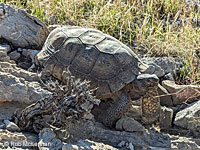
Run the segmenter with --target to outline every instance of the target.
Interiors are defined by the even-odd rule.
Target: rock
[[[43,45],[48,35],[48,31],[46,25],[43,23],[37,18],[28,14],[23,10],[19,8],[10,6],[2,3],[0,3],[0,17],[1,15],[0,22],[0,36],[2,40],[1,44],[2,43],[6,43],[7,45],[9,40],[9,44],[11,43],[13,47],[18,48],[18,47],[25,48],[34,48],[38,49],[42,48]]]
[[[0,129],[4,129],[5,128],[5,124],[2,122],[0,122]]]
[[[49,92],[49,91],[43,89],[41,86],[39,82],[39,79],[36,73],[32,73],[19,68],[14,64],[12,64],[8,62],[0,62],[0,101],[13,101],[28,104],[30,104],[37,101],[42,98],[47,96],[52,93]]]
[[[64,142],[68,143],[77,141],[81,139],[88,139],[97,142],[105,142],[110,145],[114,147],[118,147],[118,145],[121,141],[125,141],[127,143],[132,143],[135,148],[138,147],[144,147],[148,148],[153,147],[158,149],[161,148],[170,148],[170,140],[168,136],[154,131],[152,130],[145,130],[145,132],[128,132],[122,131],[124,132],[119,131],[111,130],[95,126],[94,122],[89,121],[77,123],[77,122],[69,127],[67,127],[67,130],[62,132],[56,132],[56,137],[63,141]],[[63,137],[67,137],[66,132],[69,138],[63,139]]]
[[[187,129],[191,130],[195,130],[199,131],[200,129],[200,117],[199,119],[200,113],[200,101],[197,101],[197,102],[193,104],[187,108],[184,109],[178,112],[175,117],[174,124],[177,126]]]
[[[23,61],[18,61],[18,65],[19,67],[29,71],[33,71],[36,67],[35,68],[36,63],[38,66],[38,63],[35,58],[35,57],[37,54],[38,52],[39,54],[39,50],[29,49],[20,49],[22,53],[22,55],[21,60]]]
[[[168,136],[167,135],[163,135],[154,131],[149,130],[146,132],[131,132],[133,133],[128,132],[124,132],[107,130],[96,129],[93,133],[92,131],[92,139],[95,139],[95,141],[105,141],[111,145],[115,147],[122,141],[125,141],[129,143],[132,143],[134,147],[144,147],[148,148],[153,147],[158,149],[165,148],[170,148],[170,140]]]
[[[191,102],[199,98],[197,97],[200,97],[200,86],[192,85],[178,85],[174,83],[176,82],[168,80],[164,80],[162,83],[163,87],[171,94],[173,94],[172,97],[174,106],[175,105],[182,104],[184,102]]]
[[[37,147],[38,140],[38,136],[34,134],[30,133],[16,132],[11,132],[7,130],[3,129],[0,129],[0,149],[14,149],[19,150],[36,149]]]
[[[170,96],[168,92],[162,85],[158,84],[158,95],[161,95],[160,100],[161,107],[162,106],[167,106],[168,107],[173,106],[172,96],[171,95]]]
[[[11,47],[8,45],[2,45],[1,43],[0,47],[0,51],[4,51],[6,54],[11,51]]]
[[[142,61],[149,65],[153,68],[155,68],[151,70],[154,72],[147,72],[151,74],[155,74],[159,77],[165,76],[164,75],[175,71],[176,64],[174,60],[172,58],[166,57],[146,57],[148,58],[143,58]]]
[[[125,141],[121,141],[117,146],[121,148],[125,146],[126,142]]]
[[[19,127],[14,123],[9,121],[10,120],[4,120],[5,126],[7,130],[11,131],[15,131],[20,132],[21,131]]]
[[[20,53],[16,52],[18,51],[14,51],[8,54],[8,56],[9,56],[11,60],[18,61],[16,60],[20,58]]]
[[[138,122],[132,118],[126,117],[119,119],[116,123],[116,129],[119,130],[124,131],[122,130],[130,132],[134,132],[138,131],[141,132],[145,131],[144,125],[143,127],[139,122]]]
[[[0,60],[3,61],[9,61],[10,59],[11,58],[7,56],[6,52],[2,51],[0,51]]]
[[[164,80],[168,80],[175,81],[174,77],[173,77],[172,73],[167,73],[169,74],[164,75]]]
[[[40,81],[36,73],[31,73],[22,69],[17,67],[14,61],[10,61],[10,58],[7,56],[7,52],[5,52],[9,49],[7,48],[5,48],[4,45],[0,45],[0,72],[3,72],[10,73],[17,77],[24,78],[29,81],[35,81],[39,82]],[[8,57],[9,59],[6,61],[2,61],[1,58],[3,57]]]
[[[130,150],[134,150],[134,147],[132,143],[129,143],[128,149],[129,148]]]
[[[150,67],[155,69],[152,69],[153,72],[151,73],[149,74],[155,74],[159,77],[161,77],[165,75],[165,72],[161,67],[154,63],[152,63],[148,65],[152,66]],[[153,70],[154,70],[155,71],[153,71]]]
[[[58,20],[58,17],[54,15],[50,16],[49,18],[45,19],[45,23],[48,24],[56,24]]]
[[[89,120],[93,120],[94,119],[94,115],[91,113],[85,113],[83,116],[83,118]]]
[[[23,49],[22,48],[18,48],[17,50],[18,52],[22,52]]]
[[[39,52],[39,50],[27,49],[22,49],[22,55],[23,55],[31,59],[33,64],[34,62],[35,64],[35,57]]]
[[[170,135],[171,143],[171,150],[196,150],[200,149],[200,139],[195,139],[186,137],[178,136]]]
[[[174,58],[170,57],[146,57],[141,59],[143,62],[149,65],[149,68],[146,73],[152,74],[156,74],[159,78],[161,77],[165,79],[174,80],[175,76],[176,78],[177,73],[180,69],[183,66],[184,62],[183,60],[177,57]]]
[[[63,144],[62,150],[79,150],[79,147],[75,144],[65,144],[64,146]],[[91,148],[89,149],[91,150]],[[82,148],[82,147],[81,146],[81,148]]]
[[[160,117],[159,121],[160,119],[160,128],[162,129],[166,129],[171,127],[172,125],[173,111],[172,109],[165,107],[161,107]]]
[[[0,45],[0,61],[10,61],[10,57],[8,56],[7,55],[7,54],[11,49],[9,45]]]
[[[0,120],[6,120],[4,119],[11,120],[13,115],[13,114],[17,109],[20,110],[25,109],[23,108],[27,107],[27,104],[25,104],[17,102],[3,101],[5,102],[0,102]]]
[[[56,138],[56,136],[53,131],[53,130],[49,128],[45,128],[41,130],[39,134],[39,142],[38,144],[39,150],[56,150],[61,149],[63,145],[61,141],[60,140]]]
[[[79,140],[78,142],[71,144],[67,144],[63,145],[62,150],[82,150],[80,149],[87,150],[117,150],[117,148],[115,148],[109,145],[103,143],[91,141],[92,140]]]
[[[86,102],[80,105],[80,106],[82,109],[87,111],[92,109],[93,108],[93,104],[92,104],[88,101],[86,101]]]
[[[127,117],[134,118],[136,120],[141,120],[141,106],[139,106],[131,105],[130,110],[124,115]]]

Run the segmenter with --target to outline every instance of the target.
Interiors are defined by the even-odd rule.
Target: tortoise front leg
[[[132,85],[133,87],[130,93],[132,99],[136,99],[140,98],[141,104],[141,114],[142,122],[145,124],[151,124],[158,120],[160,112],[160,99],[161,98],[157,97],[158,93],[157,91],[158,87],[159,79],[156,75],[142,74],[137,77],[137,80],[133,81]]]
[[[118,119],[120,119],[124,113],[125,114],[130,108],[131,104],[131,99],[129,95],[124,91],[121,94],[120,99],[118,100],[110,107],[101,114],[100,115],[102,116],[99,116],[100,121],[106,126],[109,127],[113,127]]]
[[[159,97],[155,97],[158,95],[157,88],[152,88],[154,89],[150,89],[144,96],[140,98],[141,106],[141,117],[143,124],[151,124],[155,122],[159,119],[160,111],[160,99]]]

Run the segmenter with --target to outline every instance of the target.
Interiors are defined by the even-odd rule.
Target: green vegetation
[[[190,82],[188,83],[195,83],[200,80],[200,64],[196,64],[200,57],[200,51],[199,47],[200,41],[200,27],[197,26],[197,22],[200,14],[200,10],[197,10],[192,4],[190,8],[185,4],[184,0],[110,0],[39,0],[19,0],[11,1],[1,0],[1,2],[6,1],[7,4],[13,4],[25,8],[30,13],[38,17],[47,24],[57,24],[70,23],[74,25],[97,28],[103,32],[111,35],[125,43],[135,47],[135,51],[142,50],[147,52],[152,55],[161,56],[179,56],[183,58],[187,61],[185,68],[181,73],[181,78]],[[180,20],[186,20],[181,23],[183,24],[178,25],[178,20],[180,23]],[[48,21],[46,20],[54,20],[52,21]]]

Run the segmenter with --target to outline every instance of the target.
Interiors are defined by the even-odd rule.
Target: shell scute
[[[101,55],[99,55],[97,60],[91,72],[91,76],[92,76],[100,80],[109,80],[109,79],[114,77],[118,74],[119,70],[119,66],[116,60],[113,55],[106,54],[102,53],[99,54]]]
[[[88,31],[84,33],[80,36],[81,41],[85,44],[94,45],[98,43],[102,43],[100,42],[103,41],[105,39],[105,35],[100,32],[96,30],[91,30],[89,31]]]
[[[107,38],[105,39],[101,42],[96,45],[96,46],[101,52],[110,54],[114,54],[121,46],[119,43],[119,41],[116,41],[110,38]]]
[[[98,55],[101,53],[93,46],[88,46],[83,48],[86,50],[79,51],[73,61],[72,65],[76,70],[80,70],[79,71],[84,73],[85,74],[89,74],[92,70],[98,58]]]
[[[73,38],[78,37],[84,33],[88,31],[89,30],[85,28],[75,27],[70,27],[66,28],[63,28],[62,30],[66,35],[70,37],[75,37]]]

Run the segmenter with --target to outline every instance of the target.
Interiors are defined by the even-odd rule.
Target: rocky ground
[[[61,110],[54,107],[57,103],[57,100],[62,98],[64,93],[63,86],[56,87],[56,83],[44,84],[41,80],[36,68],[34,68],[35,56],[39,51],[43,44],[48,34],[56,26],[47,27],[36,18],[27,14],[21,10],[16,10],[9,6],[0,3],[1,20],[0,25],[1,44],[0,47],[0,138],[0,149],[23,149],[58,150],[56,149],[68,150],[89,149],[87,150],[100,149],[119,149],[123,150],[128,149],[133,150],[150,149],[155,150],[182,149],[192,150],[200,149],[200,135],[199,131],[200,125],[200,101],[200,87],[192,85],[176,85],[177,71],[183,66],[184,61],[178,58],[160,57],[146,57],[140,56],[142,61],[149,65],[151,68],[148,73],[157,75],[160,80],[158,91],[161,105],[160,116],[159,121],[151,126],[141,124],[141,109],[139,101],[134,101],[131,110],[116,123],[116,127],[112,129],[105,127],[100,123],[95,121],[93,116],[90,112],[94,103],[98,103],[94,96],[87,99],[94,98],[93,104],[84,102],[80,104],[84,111],[80,111],[76,114],[84,113],[83,120],[78,120],[70,122],[70,117],[67,121],[55,113]],[[53,121],[62,126],[63,121],[67,128],[59,128],[50,125]],[[71,104],[67,104],[63,102],[61,106],[66,109],[71,108]],[[71,115],[80,109],[75,109],[72,113],[66,112]],[[73,84],[73,88],[77,88],[76,84]],[[81,85],[87,87],[87,83]],[[51,91],[46,85],[50,85]],[[44,124],[45,121],[50,124]],[[70,95],[77,95],[75,93]]]

